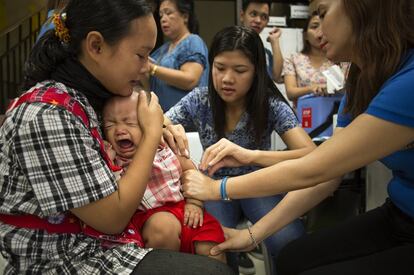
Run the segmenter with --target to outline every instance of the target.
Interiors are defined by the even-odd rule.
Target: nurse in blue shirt
[[[351,61],[352,63],[346,86],[347,90],[338,119],[339,128],[332,137],[306,156],[272,165],[265,158],[255,159],[255,151],[242,149],[231,143],[224,147],[217,143],[206,150],[201,167],[213,171],[222,165],[233,167],[252,163],[268,167],[243,176],[214,180],[197,172],[185,172],[183,179],[185,196],[204,200],[235,199],[265,196],[291,191],[271,212],[255,224],[250,230],[226,230],[228,240],[212,249],[211,254],[224,250],[248,250],[261,241],[304,213],[330,194],[337,187],[332,184],[320,183],[354,170],[379,159],[394,173],[388,185],[389,198],[382,206],[347,221],[330,229],[313,233],[290,243],[281,252],[277,262],[278,274],[322,274],[414,274],[414,68],[414,0],[318,0],[316,6],[322,22],[322,39],[321,46],[326,52],[328,58],[335,62]]]
[[[152,62],[150,65],[150,89],[156,93],[159,98],[161,107],[166,111],[190,91],[196,87],[206,86],[208,79],[208,49],[201,37],[197,35],[198,31],[198,24],[194,12],[194,5],[193,1],[178,0],[161,0],[159,8],[160,25],[163,33],[169,40],[154,52],[151,56]]]

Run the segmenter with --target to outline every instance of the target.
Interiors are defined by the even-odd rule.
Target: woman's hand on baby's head
[[[144,134],[153,134],[156,136],[160,137],[162,133],[163,116],[163,112],[158,102],[158,97],[152,91],[149,101],[146,92],[142,90],[139,93],[139,97],[137,109],[138,121]]]

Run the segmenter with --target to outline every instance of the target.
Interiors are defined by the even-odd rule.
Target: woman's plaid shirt
[[[43,103],[24,103],[8,113],[0,132],[0,213],[11,214],[32,214],[55,220],[70,209],[80,207],[100,199],[116,191],[117,187],[114,176],[101,157],[98,144],[80,119],[68,111],[60,107]],[[80,234],[48,234],[41,230],[29,230],[0,223],[0,251],[8,262],[4,274],[28,273],[49,274],[130,274],[148,251],[130,244],[103,250],[98,241]],[[54,82],[44,82],[39,85],[45,89],[52,85],[69,94],[83,105],[93,127],[98,125],[97,116],[85,97],[81,93]]]

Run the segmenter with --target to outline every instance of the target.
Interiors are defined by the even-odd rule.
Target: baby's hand
[[[186,225],[190,227],[197,228],[198,226],[202,226],[203,222],[203,208],[200,206],[196,205],[193,203],[187,203],[185,204],[184,215],[184,225]]]
[[[105,151],[112,162],[113,160],[114,162],[116,155],[116,153],[112,146],[108,141],[104,140],[104,145]]]

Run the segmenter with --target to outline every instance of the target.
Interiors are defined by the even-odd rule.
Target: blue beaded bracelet
[[[228,177],[227,176],[225,177],[221,180],[220,189],[220,191],[221,199],[227,201],[231,200],[228,196],[226,190],[226,185]]]

